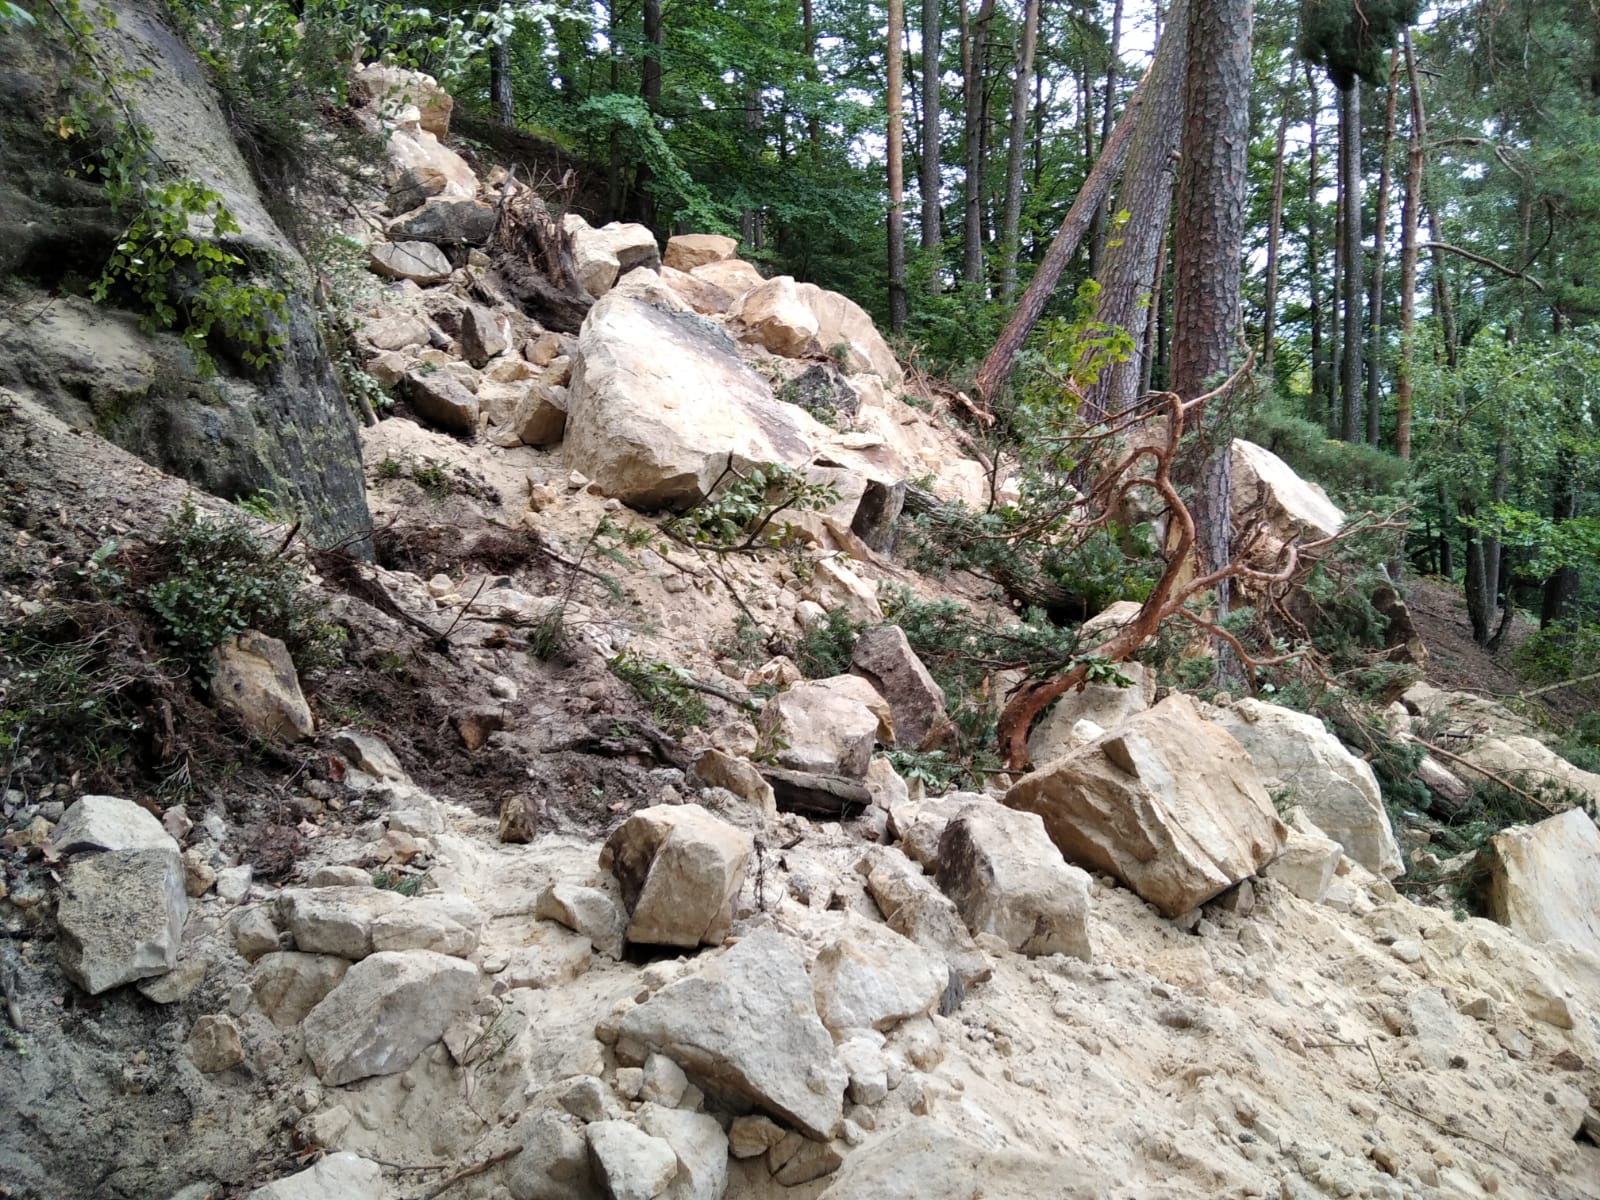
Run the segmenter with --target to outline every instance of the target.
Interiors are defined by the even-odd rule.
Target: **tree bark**
[[[1406,187],[1403,199],[1400,295],[1400,357],[1396,383],[1396,454],[1403,460],[1411,459],[1414,379],[1418,240],[1423,160],[1419,93],[1413,53],[1408,30],[1401,38],[1409,88],[1409,109]]]
[[[963,245],[963,278],[968,284],[981,285],[984,281],[982,192],[985,167],[987,96],[984,79],[987,69],[989,32],[996,0],[981,0],[980,8],[969,24],[966,20],[967,0],[962,0],[963,24],[963,65],[965,104],[963,133],[965,163]]]
[[[903,64],[902,43],[904,31],[904,0],[888,0],[887,63],[887,144],[889,200],[888,223],[888,283],[891,331],[897,334],[903,332],[907,315],[906,283],[905,279],[904,200]]]
[[[1343,208],[1341,253],[1343,277],[1343,346],[1340,375],[1340,436],[1346,443],[1360,441],[1362,437],[1362,393],[1363,377],[1362,306],[1361,169],[1360,82],[1356,81],[1340,93],[1340,145],[1343,179],[1340,194]]]
[[[1398,50],[1391,50],[1391,63],[1387,90],[1385,123],[1380,158],[1380,180],[1375,202],[1374,252],[1368,301],[1369,341],[1366,368],[1366,441],[1373,446],[1381,446],[1381,380],[1383,304],[1389,191],[1391,182],[1391,149],[1395,138],[1400,57]]]
[[[1285,183],[1285,153],[1290,107],[1290,85],[1286,82],[1280,94],[1280,109],[1274,139],[1273,171],[1267,235],[1264,307],[1262,327],[1262,373],[1270,386],[1274,380],[1276,328],[1276,314],[1279,286],[1280,262],[1279,242],[1281,238]]]
[[[813,0],[801,0],[802,28],[804,51],[808,62],[807,73],[814,82],[817,78],[816,49],[817,50]],[[813,110],[807,116],[807,134],[813,160],[820,159],[822,151],[821,123]]]
[[[511,76],[509,39],[504,39],[492,45],[490,55],[491,92],[492,108],[495,119],[499,124],[508,128],[515,124],[514,90]]]
[[[1008,304],[1016,294],[1022,188],[1023,147],[1039,17],[1039,0],[1025,0],[1024,24],[1013,83],[1011,114],[1008,141],[1001,246],[1000,299]]]
[[[1124,0],[1115,0],[1113,11],[1107,70],[1104,84],[1100,142],[1102,147],[1110,136],[1114,122],[1116,90],[1119,79],[1121,31],[1124,13]],[[1090,275],[1100,279],[1100,266],[1104,261],[1112,212],[1112,202],[1108,199],[1096,212],[1090,235]]]
[[[1306,253],[1306,268],[1308,281],[1311,373],[1311,397],[1314,412],[1327,412],[1331,407],[1331,373],[1324,352],[1324,317],[1321,263],[1320,228],[1319,125],[1321,98],[1316,79],[1308,62],[1304,69],[1308,92],[1309,153],[1308,166],[1308,211]]]
[[[1114,205],[1118,211],[1129,214],[1118,243],[1109,247],[1098,276],[1102,286],[1095,316],[1105,324],[1127,330],[1136,347],[1134,359],[1107,368],[1085,394],[1084,416],[1089,420],[1125,410],[1138,398],[1143,365],[1140,360],[1155,294],[1158,251],[1169,220],[1174,174],[1184,127],[1184,95],[1187,66],[1188,4],[1175,5],[1166,34],[1175,52],[1153,65]]]
[[[1251,0],[1210,0],[1195,4],[1190,12],[1181,175],[1177,199],[1176,266],[1172,391],[1188,399],[1204,393],[1209,381],[1227,372],[1238,339],[1242,240],[1244,227],[1249,119]],[[1229,445],[1224,439],[1210,448],[1197,495],[1197,553],[1206,572],[1220,569],[1230,559],[1229,484]],[[1227,613],[1228,591],[1225,579],[1216,587],[1219,613]]]
[[[1125,161],[1133,129],[1157,64],[1178,52],[1172,39],[1163,37],[1158,45],[1156,59],[1136,89],[1052,241],[1010,319],[980,368],[974,384],[982,397],[991,403],[1009,378],[1016,357],[1043,312],[1061,276],[1090,225],[1095,208],[1102,204]]]
[[[940,0],[923,0],[921,21],[922,53],[922,113],[922,145],[920,178],[921,214],[920,246],[936,258],[942,241],[941,198],[941,95],[940,88],[942,36]],[[933,290],[939,289],[939,269],[935,262],[931,275]]]

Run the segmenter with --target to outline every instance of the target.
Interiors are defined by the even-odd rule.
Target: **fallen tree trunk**
[[[813,774],[762,765],[759,772],[772,788],[777,805],[781,811],[794,812],[810,818],[846,819],[862,812],[873,803],[871,793],[860,781],[837,776]]]

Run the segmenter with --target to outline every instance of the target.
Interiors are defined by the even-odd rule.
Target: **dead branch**
[[[418,1200],[434,1200],[456,1184],[465,1180],[482,1174],[520,1153],[523,1147],[516,1146],[492,1156],[487,1159],[460,1169],[426,1192],[419,1195]]]
[[[1448,243],[1433,241],[1428,241],[1421,244],[1424,249],[1451,253],[1506,276],[1524,281],[1543,293],[1546,289],[1542,282],[1526,273],[1460,247]]]
[[[1412,735],[1412,740],[1426,749],[1431,753],[1468,768],[1505,788],[1520,798],[1552,815],[1556,815],[1559,811],[1555,807],[1512,783],[1502,775],[1474,763],[1458,755]]]

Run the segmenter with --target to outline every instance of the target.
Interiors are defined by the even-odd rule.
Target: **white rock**
[[[457,957],[467,957],[476,949],[484,922],[483,914],[470,901],[460,896],[441,895],[415,898],[388,912],[375,917],[370,927],[374,951],[428,950]]]
[[[1246,749],[1268,791],[1287,790],[1317,828],[1337,842],[1350,857],[1381,877],[1392,878],[1402,873],[1405,867],[1371,765],[1353,755],[1315,716],[1247,697],[1214,712],[1212,717]]]
[[[811,308],[800,299],[793,276],[777,276],[749,289],[736,302],[732,315],[742,328],[743,339],[757,343],[776,354],[792,357],[801,356],[814,346],[819,324]]]
[[[1031,762],[1040,765],[1089,743],[1107,731],[1114,730],[1151,706],[1155,699],[1155,672],[1138,663],[1119,663],[1115,669],[1132,684],[1124,688],[1108,683],[1089,683],[1080,691],[1069,692],[1060,698],[1029,735],[1027,745]]]
[[[600,867],[614,871],[630,914],[626,935],[629,942],[682,946],[720,943],[731,922],[733,899],[742,884],[753,841],[751,834],[717,819],[699,805],[656,806],[636,812],[608,838],[600,858]]]
[[[787,769],[859,779],[864,777],[878,742],[892,744],[894,735],[888,704],[865,679],[846,675],[818,681],[802,681],[769,699],[758,717],[758,752],[772,753],[779,765]]]
[[[825,290],[813,284],[803,283],[796,286],[797,295],[811,310],[817,321],[817,341],[824,353],[833,354],[836,348],[843,347],[847,371],[853,373],[872,373],[892,389],[898,389],[904,382],[903,370],[867,312],[853,301],[838,293]]]
[[[1531,826],[1513,826],[1492,837],[1488,897],[1492,917],[1534,943],[1563,941],[1580,950],[1600,958],[1600,834],[1591,818],[1582,810],[1575,808]]]
[[[647,1103],[638,1111],[637,1120],[645,1132],[668,1143],[677,1157],[677,1171],[662,1196],[667,1200],[721,1200],[728,1187],[729,1141],[716,1119],[708,1115]]]
[[[378,952],[353,965],[340,982],[307,1016],[304,1023],[306,1051],[322,1082],[331,1086],[404,1070],[454,1022],[467,1014],[477,998],[480,978],[476,968],[456,958],[427,951]]]
[[[839,558],[821,558],[814,563],[812,576],[806,587],[806,598],[820,605],[826,610],[842,609],[854,622],[861,624],[876,624],[884,618],[875,588]]]
[[[1327,895],[1343,850],[1339,844],[1323,834],[1308,822],[1299,822],[1291,814],[1284,853],[1262,871],[1265,876],[1281,883],[1299,897],[1313,903],[1320,903]]]
[[[935,1011],[949,981],[947,964],[905,937],[878,923],[853,918],[820,949],[811,971],[817,1010],[824,1024],[838,1036],[852,1029],[888,1030],[907,1018]]]
[[[560,882],[556,882],[541,892],[536,902],[535,914],[541,918],[554,921],[588,938],[594,950],[618,960],[622,957],[626,918],[610,895],[600,889]]]
[[[373,952],[372,927],[376,919],[403,906],[407,900],[396,892],[364,885],[285,890],[278,896],[278,908],[282,921],[294,940],[295,948],[306,953],[332,954],[355,961]]]
[[[1305,540],[1321,540],[1337,534],[1345,522],[1344,513],[1331,502],[1321,487],[1302,478],[1279,457],[1263,447],[1241,439],[1235,439],[1231,446],[1231,508],[1236,526],[1249,514],[1260,514],[1253,519],[1265,522],[1280,543],[1298,534]]]
[[[677,1171],[677,1157],[668,1141],[650,1135],[626,1121],[614,1120],[591,1123],[585,1130],[597,1175],[611,1200],[651,1200],[663,1194]]]
[[[381,1171],[377,1163],[347,1152],[339,1152],[325,1156],[308,1169],[253,1190],[247,1200],[385,1200],[385,1191]]]
[[[108,851],[81,858],[67,869],[57,903],[57,954],[66,977],[92,995],[122,984],[164,974],[176,967],[188,906],[182,862],[174,843],[162,848]]]
[[[117,797],[97,795],[84,795],[66,809],[50,836],[51,843],[59,853],[66,854],[89,850],[168,850],[178,854],[178,844],[154,815],[133,802]]]
[[[449,279],[454,269],[444,251],[432,242],[414,241],[378,242],[368,247],[368,264],[375,273],[394,279],[410,280],[424,286],[443,282]]]

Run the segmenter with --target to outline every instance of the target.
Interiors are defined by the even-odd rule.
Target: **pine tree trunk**
[[[1418,240],[1423,154],[1421,135],[1420,101],[1414,57],[1408,32],[1403,35],[1402,45],[1409,86],[1409,110],[1406,188],[1403,199],[1400,295],[1400,358],[1396,384],[1396,453],[1402,460],[1410,460],[1412,452],[1412,424],[1414,385]]]
[[[968,284],[981,285],[984,281],[983,232],[983,179],[985,171],[987,96],[984,78],[987,71],[989,31],[996,0],[982,0],[979,10],[963,37],[963,72],[966,109],[963,130],[965,161],[963,247],[963,278]],[[967,3],[963,0],[962,11],[965,17]]]
[[[508,128],[515,124],[515,108],[513,84],[511,75],[509,39],[504,39],[492,45],[490,55],[491,92],[492,108],[496,122]]]
[[[897,334],[904,331],[907,313],[905,273],[903,131],[903,76],[902,43],[904,31],[904,0],[888,0],[887,63],[887,105],[888,109],[887,142],[889,202],[888,221],[888,283],[891,331]]]
[[[1324,311],[1319,234],[1320,225],[1319,122],[1321,110],[1320,93],[1311,68],[1308,63],[1304,69],[1309,94],[1308,222],[1306,246],[1306,269],[1308,282],[1311,373],[1311,398],[1313,412],[1325,412],[1331,408],[1331,373],[1324,351]]]
[[[1023,147],[1026,131],[1027,109],[1031,85],[1039,15],[1039,0],[1025,0],[1024,24],[1013,83],[1010,128],[1008,137],[1001,247],[1000,299],[1009,304],[1016,295],[1022,189]]]
[[[1262,347],[1261,372],[1269,387],[1274,385],[1276,328],[1276,311],[1278,300],[1280,265],[1279,243],[1281,238],[1285,183],[1285,155],[1290,105],[1290,87],[1285,83],[1280,96],[1280,112],[1274,138],[1273,172],[1267,235],[1264,306],[1262,329]]]
[[[1177,203],[1172,389],[1185,398],[1197,396],[1228,369],[1238,340],[1241,256],[1248,174],[1251,0],[1197,0],[1190,12],[1181,175]],[[1227,562],[1230,554],[1229,480],[1229,442],[1221,439],[1210,447],[1196,499],[1197,548],[1203,569],[1212,570]],[[1228,593],[1224,584],[1217,588],[1218,611],[1227,613]],[[1205,414],[1196,414],[1203,435]]]
[[[1565,445],[1557,452],[1552,493],[1551,510],[1552,519],[1558,524],[1576,517],[1579,512],[1579,491],[1577,485],[1578,462],[1570,446]],[[1540,616],[1540,628],[1548,628],[1564,617],[1578,589],[1579,574],[1575,565],[1557,569],[1544,583]]]
[[[662,66],[660,56],[662,45],[662,27],[661,0],[642,0],[644,49],[641,65],[641,82],[640,95],[648,110],[654,114],[659,107],[662,89]],[[642,161],[636,167],[637,198],[636,205],[638,220],[649,227],[654,228],[656,221],[655,195],[650,186],[652,175],[648,164]]]
[[[815,82],[818,76],[816,57],[817,47],[813,0],[801,0],[802,28],[804,51],[808,62],[807,77]],[[807,115],[807,135],[813,161],[820,160],[822,149],[822,136],[821,125],[816,113],[813,111]]]
[[[1391,180],[1391,149],[1395,137],[1400,59],[1399,51],[1391,51],[1391,63],[1387,90],[1385,123],[1380,158],[1380,180],[1375,202],[1374,252],[1368,301],[1369,341],[1366,368],[1366,441],[1373,446],[1381,446],[1381,385],[1383,293],[1385,270],[1388,203]]]
[[[1184,93],[1187,68],[1187,5],[1176,6],[1166,33],[1174,52],[1154,64],[1132,138],[1114,207],[1129,214],[1116,244],[1109,246],[1097,276],[1102,285],[1095,316],[1105,324],[1128,331],[1136,348],[1143,349],[1157,280],[1157,257],[1169,219],[1174,181],[1173,177],[1184,129]],[[1138,351],[1132,360],[1103,370],[1100,379],[1086,390],[1083,414],[1089,420],[1126,410],[1139,396],[1144,367]]]
[[[1117,83],[1119,79],[1119,59],[1124,6],[1124,0],[1115,0],[1113,12],[1107,71],[1103,92],[1102,116],[1100,138],[1102,147],[1109,137],[1113,126]],[[1090,235],[1091,277],[1100,279],[1100,266],[1104,260],[1112,213],[1112,203],[1109,198],[1096,212]]]
[[[937,256],[942,239],[941,194],[941,7],[940,0],[923,0],[921,22],[922,55],[921,168],[920,172],[921,214],[920,246],[932,256]],[[936,262],[931,273],[932,286],[935,291],[939,289],[940,273]]]
[[[1362,440],[1362,300],[1361,197],[1360,142],[1360,84],[1357,80],[1340,93],[1340,150],[1343,178],[1340,194],[1343,211],[1341,237],[1343,307],[1342,320],[1343,345],[1340,375],[1340,437],[1347,443]]]

